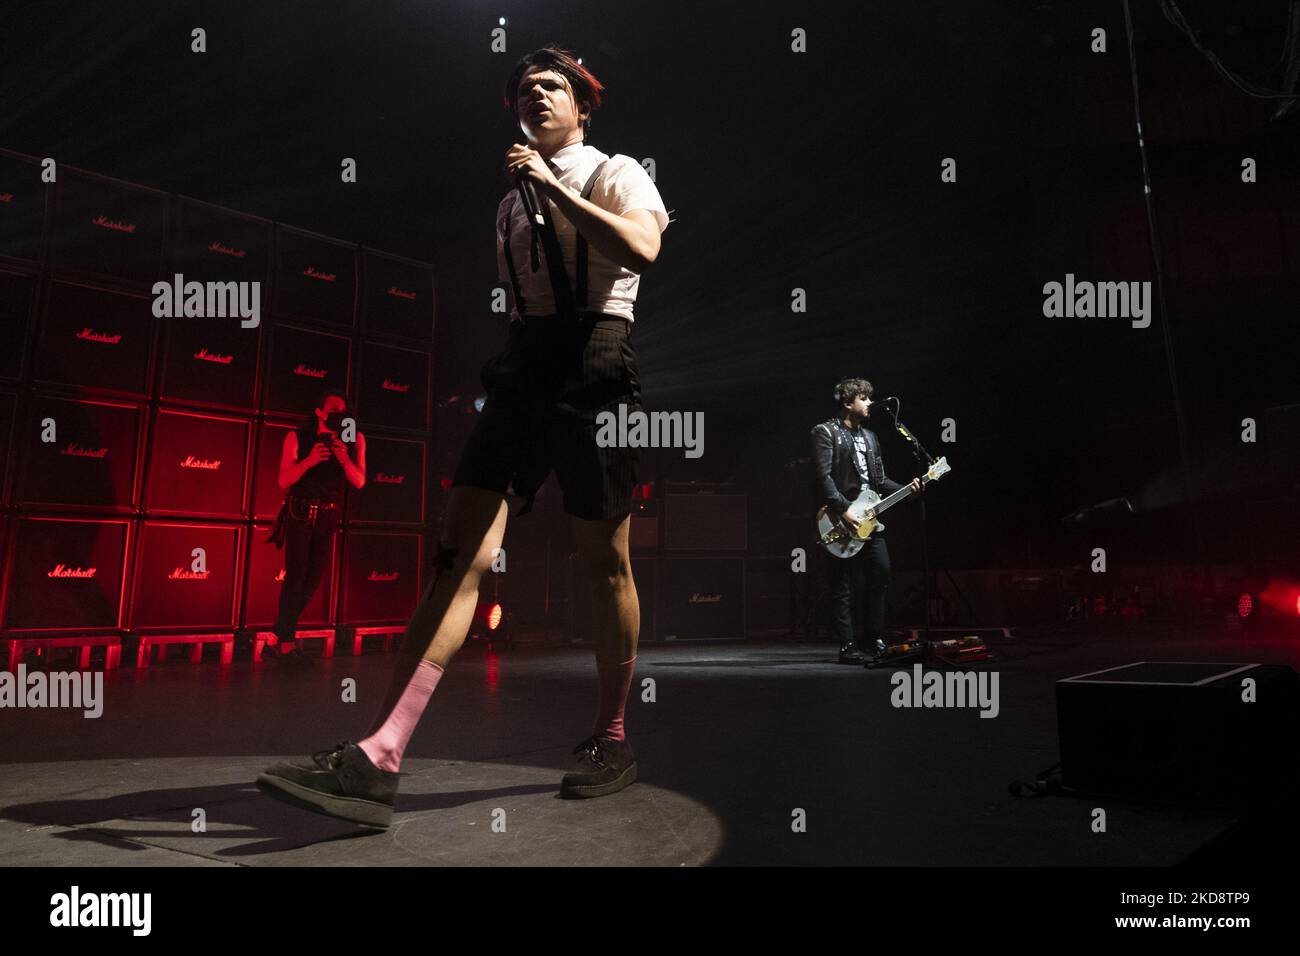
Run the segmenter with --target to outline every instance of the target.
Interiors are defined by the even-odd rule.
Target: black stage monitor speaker
[[[1064,616],[1064,603],[1059,572],[1048,570],[1036,571],[1020,571],[1001,574],[999,579],[1002,610],[1002,620],[1013,627],[1058,624]]]
[[[672,556],[663,558],[658,582],[657,623],[660,639],[667,640],[740,640],[746,635],[744,558],[730,555],[692,557]]]
[[[142,523],[136,560],[130,627],[134,629],[173,628],[231,628],[235,623],[236,584],[241,566],[240,555],[243,527],[234,525],[177,523],[146,521]]]
[[[38,381],[73,387],[108,390],[143,397],[149,393],[153,326],[152,301],[145,297],[56,281],[51,284],[38,334],[35,377]]]
[[[13,499],[21,507],[125,512],[134,511],[137,499],[136,488],[143,409],[137,405],[84,401],[36,394],[29,399],[22,429],[15,441],[22,462]]]
[[[1057,704],[1063,785],[1083,792],[1165,802],[1230,806],[1248,805],[1285,791],[1287,780],[1295,781],[1296,756],[1295,737],[1300,710],[1300,680],[1290,667],[1244,663],[1180,662],[1139,662],[1071,677],[1057,682]]]
[[[91,520],[33,517],[18,517],[13,521],[11,557],[4,576],[3,628],[10,631],[115,630],[120,628],[129,521],[125,519]]]
[[[144,501],[145,510],[153,513],[218,518],[243,517],[251,424],[248,420],[161,409],[155,414]]]
[[[747,496],[742,494],[683,494],[669,493],[664,496],[664,549],[671,551],[743,551],[747,549]]]

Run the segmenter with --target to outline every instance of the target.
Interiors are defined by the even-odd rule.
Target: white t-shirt
[[[619,216],[633,209],[647,209],[655,215],[661,234],[667,227],[670,218],[655,184],[637,161],[620,153],[610,157],[594,147],[578,142],[559,150],[550,159],[560,183],[580,195],[588,177],[600,162],[608,160],[588,199],[594,204]],[[542,241],[538,241],[538,269],[532,270],[530,225],[516,190],[509,191],[499,203],[496,222],[497,238],[498,279],[511,289],[503,242],[509,217],[512,254],[528,316],[552,314],[557,311]],[[639,285],[639,275],[612,262],[588,241],[588,292],[586,309],[634,320],[633,308]],[[576,282],[576,229],[539,189],[539,200],[548,203],[571,286]],[[511,316],[519,316],[516,302]]]
[[[870,486],[870,472],[867,460],[867,441],[864,428],[851,430],[855,453],[855,466],[861,480]]]

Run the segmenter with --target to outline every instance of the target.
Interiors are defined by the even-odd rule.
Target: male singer
[[[873,385],[863,378],[847,378],[836,385],[834,396],[839,415],[812,428],[812,461],[819,496],[829,513],[855,531],[859,523],[847,510],[866,485],[882,497],[904,486],[886,477],[877,436],[864,426],[870,414]],[[839,663],[864,665],[877,655],[884,632],[886,605],[891,569],[884,533],[876,530],[857,554],[848,558],[832,557],[831,630],[839,645]],[[914,478],[910,484],[915,492],[921,492],[921,480]],[[859,644],[856,634],[860,630],[863,637]],[[865,614],[859,617],[865,599]]]
[[[569,53],[550,45],[519,60],[505,86],[504,101],[528,141],[508,148],[503,168],[511,187],[497,209],[499,279],[510,279],[515,303],[505,350],[485,365],[481,377],[489,396],[456,470],[433,576],[409,625],[387,698],[365,738],[316,755],[309,767],[282,763],[263,772],[257,783],[268,794],[345,820],[381,826],[390,824],[402,754],[449,661],[465,639],[476,606],[480,578],[489,568],[505,534],[508,493],[524,497],[523,515],[551,469],[557,476],[576,542],[592,573],[599,702],[594,730],[574,749],[578,764],[560,783],[565,797],[595,797],[617,792],[636,780],[636,761],[622,726],[639,636],[639,610],[628,550],[629,517],[639,458],[634,448],[604,448],[596,443],[596,415],[604,410],[640,408],[640,384],[630,333],[640,274],[655,261],[669,217],[653,181],[634,159],[608,155],[583,142],[593,111],[600,106],[603,85]],[[524,213],[517,179],[531,183],[550,220],[540,227]]]

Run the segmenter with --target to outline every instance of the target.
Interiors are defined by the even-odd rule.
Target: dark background
[[[1296,502],[1300,240],[1300,109],[1273,121],[1278,102],[1252,99],[1233,89],[1151,3],[1134,0],[1137,61],[1174,354],[1188,425],[1195,496],[1207,548],[1198,556],[1182,485],[1169,367],[1159,313],[1144,331],[1121,319],[1044,319],[1044,281],[1153,281],[1122,3],[910,3],[867,10],[860,4],[653,3],[303,2],[10,3],[0,40],[0,145],[435,264],[439,307],[434,386],[439,396],[477,394],[477,370],[503,336],[504,318],[489,311],[496,278],[492,217],[505,188],[500,168],[505,148],[524,138],[500,103],[501,86],[517,57],[552,40],[578,52],[609,89],[587,140],[607,153],[654,159],[658,186],[674,218],[638,298],[636,336],[647,408],[705,412],[705,457],[649,452],[646,477],[741,480],[756,504],[750,544],[779,553],[791,547],[780,514],[805,515],[809,427],[834,413],[830,390],[841,376],[862,375],[903,400],[902,419],[955,470],[928,495],[934,558],[949,566],[1076,564],[1104,544],[1124,562],[1293,561]],[[1181,2],[1183,13],[1227,66],[1268,87],[1280,87],[1289,3]],[[1067,528],[1063,515],[1113,496],[1128,496],[1139,513]],[[915,509],[903,509],[891,539],[897,567],[916,563]],[[876,420],[892,478],[910,474],[907,450]],[[508,53],[489,51],[497,16],[508,17]],[[441,459],[449,470],[461,436],[446,427]],[[341,158],[358,160],[359,183],[339,182]],[[1258,444],[1238,440],[1245,416],[1259,420]],[[190,53],[192,27],[207,28],[208,53]],[[942,158],[957,158],[958,183],[939,182]],[[792,28],[807,29],[809,53],[790,53]],[[807,289],[808,313],[790,313],[791,288]],[[939,442],[940,420],[955,418],[958,442]],[[1240,181],[1244,156],[1257,159],[1258,183]],[[1107,53],[1090,52],[1092,28],[1107,30]]]

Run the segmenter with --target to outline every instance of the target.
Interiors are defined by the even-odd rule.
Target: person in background
[[[355,425],[345,394],[334,390],[323,393],[304,422],[285,436],[278,473],[278,484],[287,493],[270,540],[285,548],[285,569],[274,632],[278,644],[265,650],[263,659],[300,661],[304,659],[295,639],[298,620],[318,588],[330,560],[333,536],[340,522],[345,482],[361,489],[366,483],[365,438]]]

